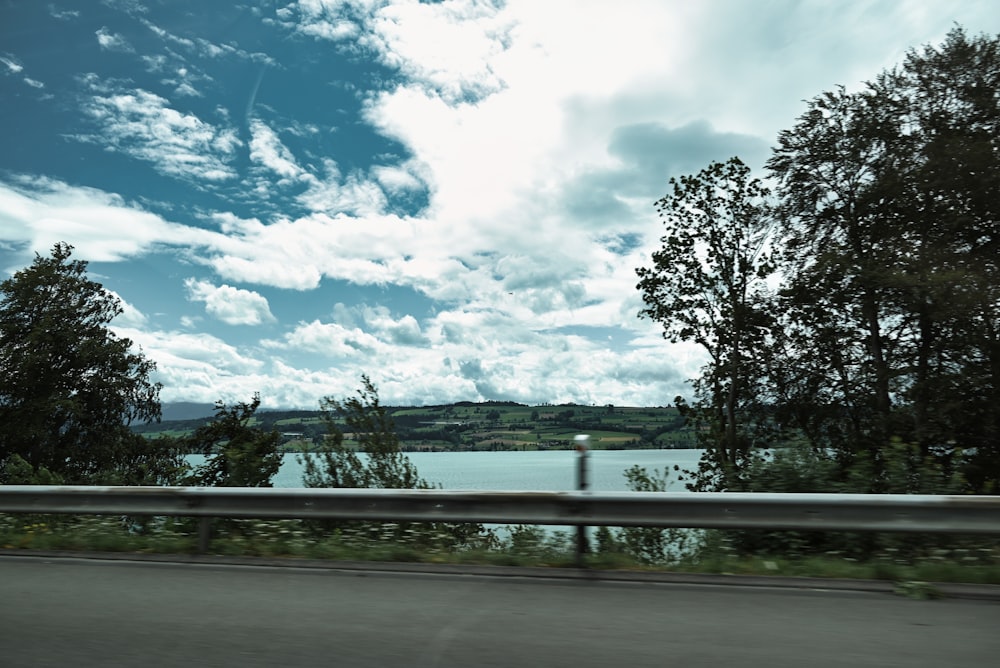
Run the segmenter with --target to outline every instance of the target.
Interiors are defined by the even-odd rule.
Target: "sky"
[[[259,392],[263,408],[317,408],[320,398],[352,396],[367,373],[388,405],[431,405],[465,401],[669,406],[705,362],[697,346],[664,341],[660,325],[642,318],[635,268],[648,265],[662,235],[653,203],[667,193],[669,180],[737,155],[760,175],[780,130],[792,128],[807,100],[842,85],[852,90],[902,61],[908,49],[939,43],[956,23],[972,34],[1000,34],[1000,4],[994,1],[772,0],[463,1],[318,0],[239,2],[192,0],[0,0],[0,277],[6,278],[64,241],[89,265],[89,275],[120,299],[124,310],[111,326],[156,363],[163,402],[245,401]]]

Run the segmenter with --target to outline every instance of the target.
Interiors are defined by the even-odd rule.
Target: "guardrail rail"
[[[594,526],[639,526],[692,528],[986,534],[1000,536],[1000,496],[729,493],[419,490],[299,488],[129,487],[0,485],[0,512],[8,513],[185,516],[204,518],[198,548],[207,552],[209,518],[279,518],[557,525]]]

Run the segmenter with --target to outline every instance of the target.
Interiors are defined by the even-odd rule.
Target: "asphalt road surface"
[[[884,593],[454,575],[45,558],[5,557],[0,560],[0,667],[218,666],[469,667],[487,666],[622,667],[656,666],[877,667],[937,668],[994,666],[1000,656],[1000,602],[950,599],[923,602]]]

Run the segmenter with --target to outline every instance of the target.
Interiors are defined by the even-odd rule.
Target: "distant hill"
[[[573,448],[575,434],[591,435],[590,447],[597,449],[652,448],[698,448],[696,434],[674,407],[634,407],[562,405],[528,406],[511,402],[461,402],[452,405],[387,407],[404,450],[535,450]],[[263,429],[281,432],[283,445],[289,449],[309,449],[328,432],[319,410],[260,410],[253,419],[253,424]],[[161,423],[132,426],[136,432],[150,435],[185,436],[214,416],[214,405],[190,403],[165,404]]]
[[[190,420],[215,416],[214,404],[199,403],[193,402],[173,402],[171,403],[163,403],[161,406],[163,421]]]

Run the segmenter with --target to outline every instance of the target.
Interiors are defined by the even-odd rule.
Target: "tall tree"
[[[907,351],[910,362],[902,394],[908,405],[910,439],[919,445],[923,454],[952,456],[953,444],[961,447],[967,475],[975,488],[996,490],[1000,484],[1000,38],[970,37],[960,28],[953,29],[941,46],[911,51],[902,66],[880,76],[870,87],[879,98],[888,100],[889,117],[903,139],[896,154],[900,157],[900,221],[913,255],[900,271],[899,311],[908,315]]]
[[[204,464],[195,468],[190,482],[201,485],[224,487],[272,487],[272,477],[278,472],[282,462],[282,454],[279,450],[280,434],[274,430],[268,432],[252,424],[255,413],[260,404],[260,394],[255,394],[249,403],[239,402],[229,407],[220,400],[215,406],[215,418],[197,429],[186,440],[188,452],[205,453],[208,457]]]
[[[844,435],[854,446],[876,449],[888,439],[892,403],[890,350],[896,349],[886,322],[889,276],[900,252],[887,225],[889,203],[884,187],[892,171],[871,95],[850,94],[841,89],[815,97],[793,130],[783,131],[768,166],[778,179],[782,225],[783,299],[779,312],[787,316],[783,334],[784,349],[792,358],[776,368],[777,393],[784,409],[798,409],[796,414],[806,421],[798,426],[808,433],[836,439]],[[838,430],[812,424],[819,415],[839,423]],[[820,450],[833,444],[822,442],[816,445]],[[818,347],[825,355],[814,355]]]
[[[695,382],[696,398],[694,408],[708,415],[708,455],[722,477],[714,486],[725,489],[736,483],[735,475],[753,445],[755,419],[750,419],[747,410],[762,403],[755,381],[759,373],[757,355],[770,322],[766,302],[766,278],[774,271],[769,256],[769,240],[773,222],[766,188],[756,179],[751,178],[750,169],[736,157],[724,163],[714,162],[697,174],[669,180],[673,191],[655,204],[665,229],[661,248],[652,254],[653,266],[637,268],[638,286],[646,306],[639,314],[662,324],[664,337],[672,342],[691,341],[701,346],[710,358],[701,378]]]
[[[32,265],[0,283],[0,462],[17,455],[35,471],[44,469],[68,483],[99,482],[129,478],[128,463],[151,446],[142,439],[136,439],[129,429],[131,422],[160,419],[159,385],[149,379],[156,365],[135,349],[130,339],[117,337],[108,324],[123,311],[118,299],[86,276],[87,262],[71,259],[72,246],[58,242],[49,257],[36,256]]]
[[[986,489],[1000,481],[1000,338],[1000,285],[998,227],[1000,185],[1000,40],[986,37],[970,38],[956,27],[941,46],[911,51],[902,65],[880,75],[857,94],[840,90],[817,97],[793,129],[783,132],[769,166],[778,181],[786,252],[784,303],[790,355],[779,383],[787,406],[799,406],[796,422],[819,449],[834,447],[847,461],[860,454],[879,461],[881,451],[894,437],[917,445],[922,456],[964,461],[976,489]]]

